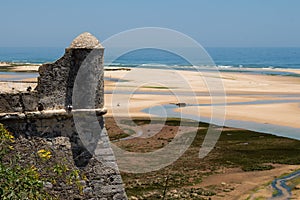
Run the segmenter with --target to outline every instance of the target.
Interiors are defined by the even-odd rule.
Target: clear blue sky
[[[291,46],[300,47],[300,0],[294,0],[181,0],[60,0],[51,0],[47,1],[37,0],[2,0],[0,4],[0,47],[17,47],[44,46],[64,47],[69,45],[73,38],[82,32],[89,31],[102,41],[110,36],[124,30],[140,27],[149,27],[149,26],[170,28],[184,33],[190,36],[206,47],[212,46],[223,47],[233,46],[250,47],[260,46],[265,47],[274,46],[278,47]]]

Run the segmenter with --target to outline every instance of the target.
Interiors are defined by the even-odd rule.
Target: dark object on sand
[[[172,104],[177,106],[180,107],[186,107],[188,105],[185,103],[172,103]]]

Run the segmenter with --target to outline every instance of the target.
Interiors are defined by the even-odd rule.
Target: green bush
[[[274,169],[275,168],[271,165],[254,165],[256,164],[252,165],[244,166],[242,168],[243,171],[261,171]]]
[[[0,160],[2,161],[3,156],[7,154],[9,151],[13,149],[12,143],[14,143],[14,137],[10,132],[6,130],[2,124],[0,124]]]
[[[18,165],[18,159],[19,157],[15,155],[8,160],[10,161],[3,161],[4,156],[14,149],[13,146],[14,140],[14,136],[10,132],[6,130],[2,124],[0,124],[0,162],[1,160],[0,167],[0,196],[2,200],[10,200],[31,199],[47,199],[47,193],[43,191],[43,182],[39,178],[39,174],[35,167],[25,167]]]
[[[81,180],[86,179],[72,163],[60,155],[49,147],[45,145],[41,145],[38,141],[34,143],[41,147],[32,148],[26,144],[18,144],[18,138],[16,141],[13,135],[0,124],[0,200],[38,200],[45,199],[49,200],[69,197],[68,192],[66,188],[60,188],[61,193],[56,193],[52,190],[56,187],[60,187],[59,184],[64,183],[69,189],[71,187],[74,193],[81,195],[84,188],[81,184]],[[44,183],[52,184],[50,189],[44,187]]]
[[[11,166],[6,166],[0,163],[0,195],[1,199],[6,200],[10,200],[17,199],[15,200],[24,199],[49,199],[47,193],[43,191],[43,182],[39,179],[39,175],[35,168],[23,168],[19,165]]]

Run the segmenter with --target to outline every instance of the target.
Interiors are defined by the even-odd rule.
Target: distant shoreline
[[[225,72],[234,73],[241,73],[258,74],[274,76],[281,76],[300,77],[300,69],[290,68],[277,68],[273,67],[263,68],[254,68],[238,67],[234,67],[214,66],[210,67],[206,66],[180,66],[174,65],[166,66],[162,65],[162,66],[157,65],[152,66],[150,64],[144,66],[142,65],[134,67],[125,65],[119,65],[121,66],[115,65],[105,66],[105,70],[108,71],[129,70],[137,68],[152,69],[180,70],[187,71],[198,71],[202,72],[209,71],[217,71],[227,73]],[[17,62],[10,62],[0,61],[0,72],[37,72],[39,67],[44,64],[29,63]]]
[[[277,69],[279,68],[284,69],[300,69],[300,48],[298,47],[293,48],[285,47],[271,47],[267,48],[263,47],[204,47],[204,49],[212,59],[213,62],[221,68],[225,69],[232,68],[236,69],[240,68]],[[119,52],[117,48],[112,48],[107,45],[105,52],[106,54],[105,65],[112,62],[118,67],[130,67],[154,65],[161,66],[161,65],[174,66],[183,66],[188,65],[191,63],[180,58],[180,55],[171,55],[158,50],[144,50],[134,51],[121,55],[116,56],[115,53]],[[8,47],[10,48],[0,47],[1,54],[0,55],[0,61],[18,63],[27,63],[40,64],[48,62],[54,62],[64,54],[64,47]],[[189,48],[181,47],[180,49],[192,55],[194,51],[193,48]],[[110,58],[117,56],[117,60],[110,60]],[[200,59],[192,63],[202,63]]]

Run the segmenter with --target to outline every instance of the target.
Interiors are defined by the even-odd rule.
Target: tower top
[[[102,46],[97,38],[91,34],[87,32],[84,32],[74,39],[69,48],[74,49],[90,49],[99,48],[103,48],[103,46]]]

